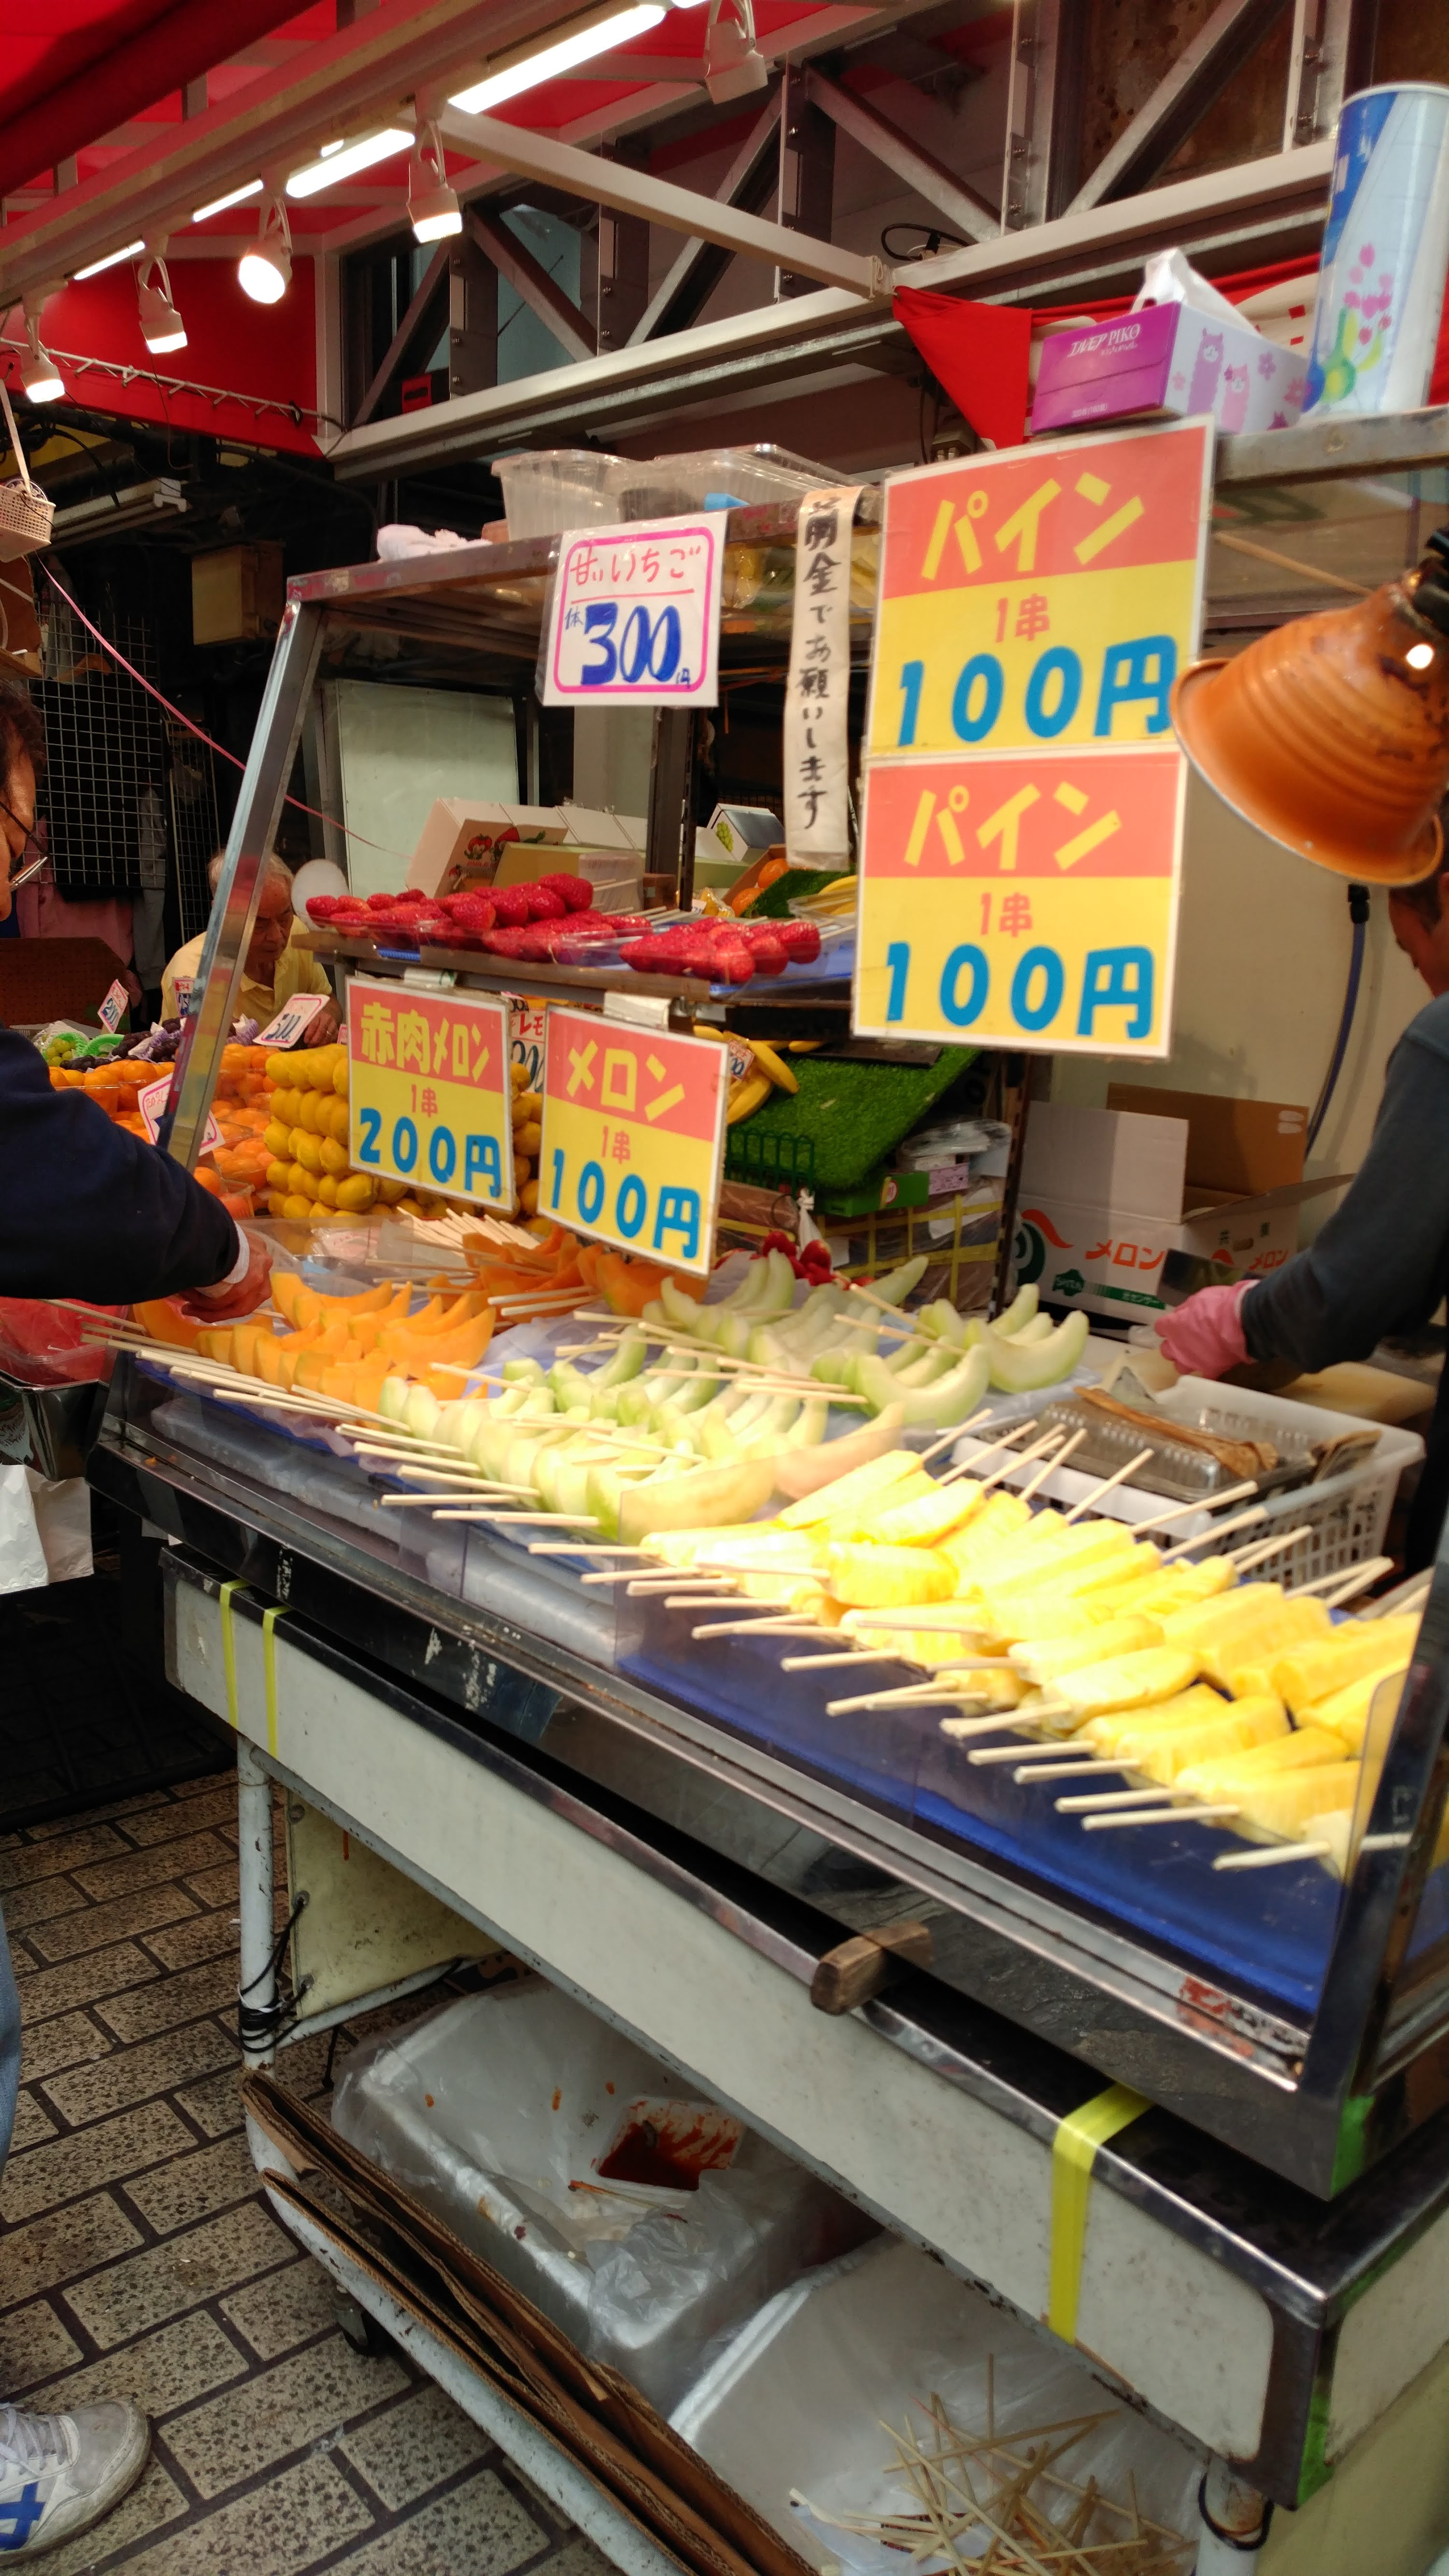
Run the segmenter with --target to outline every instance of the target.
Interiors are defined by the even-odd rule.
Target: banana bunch
[[[767,1043],[731,1031],[725,1042],[748,1058],[747,1068],[732,1075],[727,1108],[727,1124],[733,1126],[754,1113],[777,1087],[793,1094],[799,1090],[798,1078],[778,1050]],[[695,1034],[724,1037],[724,1033],[697,1026]]]

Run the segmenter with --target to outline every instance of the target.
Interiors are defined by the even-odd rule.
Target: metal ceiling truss
[[[1296,0],[1285,113],[1284,148],[1307,143],[1332,132],[1344,97],[1372,83],[1380,0]]]
[[[833,123],[973,242],[993,239],[1001,229],[997,211],[861,97],[843,88],[812,65],[804,74],[808,97]]]
[[[1288,0],[1220,0],[1220,5],[1179,56],[1099,164],[1079,187],[1068,211],[1086,209],[1131,195],[1150,185],[1279,19]]]
[[[467,232],[518,296],[543,322],[572,361],[588,359],[596,354],[597,336],[583,312],[501,218],[495,222],[472,206],[466,217]]]
[[[728,264],[731,254],[697,234],[686,241],[628,338],[630,346],[682,330],[694,324]],[[717,202],[758,215],[776,192],[778,165],[777,132],[781,110],[781,86],[777,83],[714,193]]]

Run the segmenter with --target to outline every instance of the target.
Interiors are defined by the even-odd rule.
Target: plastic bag
[[[88,1317],[44,1300],[0,1298],[0,1370],[32,1386],[100,1380],[109,1374],[113,1354],[101,1343],[87,1338]],[[125,1315],[125,1306],[94,1307],[87,1311],[98,1319]]]
[[[616,2365],[666,2412],[698,2373],[710,2344],[801,2272],[860,2242],[871,2222],[760,2139],[744,2131],[726,2168],[698,2172],[695,2188],[620,2182],[600,2173],[623,2130],[637,2127],[640,2107],[691,2104],[691,2088],[608,2025],[538,1979],[447,2006],[421,2023],[364,2045],[346,2060],[334,2096],[333,2125],[558,2322],[586,2354]],[[719,2149],[721,2117],[710,2104],[678,2127]],[[687,2151],[675,2170],[691,2181]]]

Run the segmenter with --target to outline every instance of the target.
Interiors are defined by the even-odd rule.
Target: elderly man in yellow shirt
[[[292,880],[286,866],[273,853],[267,860],[256,922],[243,966],[235,1016],[253,1018],[263,1027],[298,993],[330,994],[330,984],[318,960],[293,940]],[[205,934],[186,943],[171,959],[162,978],[163,1017],[181,1016],[187,993],[199,967]],[[337,1018],[334,1004],[331,1014],[319,1014],[308,1034],[310,1044],[324,1043],[336,1032]],[[214,897],[224,862],[224,853],[218,853],[209,863],[208,880]]]

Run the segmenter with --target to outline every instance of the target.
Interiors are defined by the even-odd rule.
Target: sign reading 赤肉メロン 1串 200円
[[[1195,421],[1032,445],[904,475],[887,484],[863,811],[854,1025],[861,1032],[1074,1052],[1161,1057],[1169,1052],[1185,767],[1170,724],[1170,687],[1196,652],[1211,490],[1212,422]]]
[[[436,995],[354,977],[347,988],[351,1162],[360,1172],[404,1181],[426,1192],[460,1196],[487,1206],[511,1208],[514,1199],[509,1014],[507,1002],[452,993]]]

